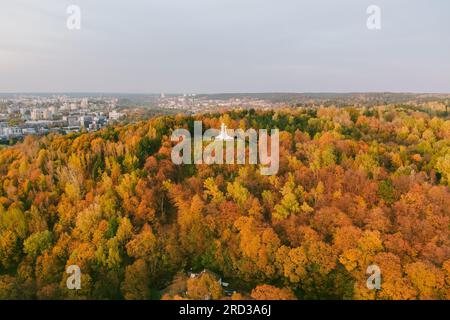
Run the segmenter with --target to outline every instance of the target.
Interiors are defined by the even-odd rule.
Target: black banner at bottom
[[[445,314],[449,309],[450,303],[446,301],[230,301],[181,301],[0,301],[0,310],[1,318],[9,312],[17,317],[26,312],[39,317],[65,319],[69,318],[80,319],[97,317],[101,319],[108,317],[124,319],[180,319],[223,319],[309,319],[313,317],[341,317],[362,319],[378,315],[381,319],[396,312],[404,318],[412,315],[416,316],[421,312],[429,312]]]

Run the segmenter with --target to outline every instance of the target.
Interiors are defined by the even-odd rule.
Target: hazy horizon
[[[199,95],[242,95],[249,94],[247,95],[270,94],[289,94],[306,95],[310,94],[314,95],[327,94],[345,95],[358,94],[400,94],[409,95],[407,94],[416,95],[450,95],[450,92],[434,92],[394,91],[333,91],[307,91],[303,92],[285,91],[271,91],[251,92],[241,91],[229,92],[225,91],[221,92],[145,92],[107,91],[34,91],[17,91],[13,92],[0,92],[0,95],[14,95],[18,94],[31,95],[35,94],[42,95],[53,94],[51,95],[66,94],[82,95],[89,94],[100,94],[123,95],[146,95],[153,96],[151,95],[160,96],[161,94],[170,95],[185,95],[183,94],[192,95],[192,94]]]

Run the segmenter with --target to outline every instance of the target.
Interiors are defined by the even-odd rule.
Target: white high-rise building
[[[48,120],[54,119],[53,118],[53,112],[48,108],[49,109],[45,109],[43,112],[43,119]]]
[[[85,98],[83,100],[82,98],[81,104],[81,108],[83,109],[87,109],[88,107],[88,100],[89,99]]]
[[[123,118],[124,114],[116,111],[117,110],[112,110],[114,111],[109,112],[109,119],[112,120],[119,120],[122,116]]]
[[[36,108],[31,111],[31,119],[35,121],[39,120],[43,120],[44,118],[44,109]]]

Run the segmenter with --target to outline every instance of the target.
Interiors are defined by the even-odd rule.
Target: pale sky
[[[235,92],[354,92],[361,91],[430,92],[450,92],[450,0],[308,0],[64,0],[2,0],[0,6],[0,92],[110,92],[133,93],[187,92],[204,93]],[[81,12],[81,30],[68,30],[66,26],[68,5],[79,5]],[[367,7],[371,4],[381,7],[381,30],[367,30]]]

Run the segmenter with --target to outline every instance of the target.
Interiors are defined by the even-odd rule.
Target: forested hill
[[[201,298],[207,295],[215,299],[229,298],[224,289],[209,273],[186,281],[180,290],[162,290],[191,270],[197,272],[206,269],[225,279],[236,292],[230,298],[317,299],[450,299],[450,120],[431,116],[422,112],[390,107],[358,108],[294,109],[262,112],[252,110],[195,116],[207,128],[219,128],[222,121],[230,128],[280,128],[280,168],[276,176],[262,176],[256,165],[174,165],[171,160],[170,133],[178,127],[192,128],[194,118],[182,116],[161,117],[131,125],[107,128],[97,132],[64,136],[50,135],[40,138],[27,137],[23,143],[0,151],[0,299],[31,298],[47,299],[82,298],[100,299]],[[78,265],[82,271],[81,290],[67,290],[66,266]],[[380,267],[382,278],[381,290],[367,289],[367,269],[372,264]]]

